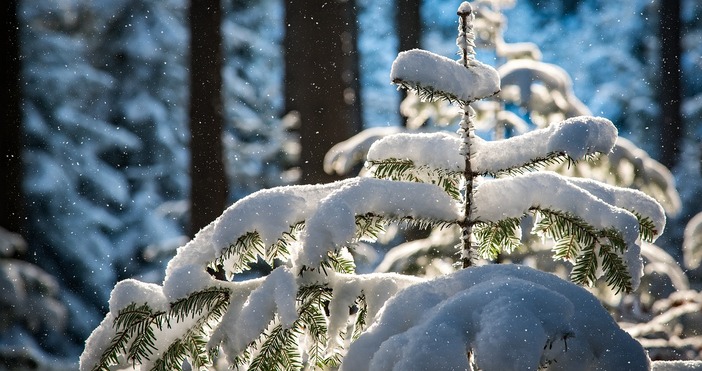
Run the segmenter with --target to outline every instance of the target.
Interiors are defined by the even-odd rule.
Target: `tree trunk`
[[[5,54],[5,69],[2,74],[2,84],[4,104],[3,121],[0,125],[0,172],[4,178],[0,182],[0,193],[3,197],[2,206],[0,206],[0,226],[12,232],[25,234],[24,220],[25,222],[24,198],[22,188],[23,171],[22,166],[22,123],[20,77],[21,69],[19,38],[19,23],[17,14],[18,0],[8,0],[5,4],[5,12],[3,12],[8,33],[3,38],[3,50]]]
[[[323,171],[323,160],[326,153],[331,146],[348,138],[361,130],[360,92],[358,74],[358,58],[356,42],[357,26],[354,0],[345,1],[337,0],[322,2],[312,2],[300,0],[285,1],[285,23],[287,27],[285,37],[285,80],[286,112],[295,111],[299,113],[301,122],[299,131],[301,148],[300,165],[302,173],[302,183],[323,183],[337,180],[338,176],[327,174]]]
[[[682,131],[681,104],[682,97],[681,88],[680,58],[681,54],[680,0],[660,0],[659,4],[660,8],[659,31],[661,67],[660,76],[659,100],[661,107],[661,126],[660,131],[661,147],[661,163],[671,169],[677,163],[681,142]]]
[[[396,28],[398,35],[398,51],[405,51],[420,47],[421,37],[421,0],[397,0],[396,11]],[[407,89],[399,89],[400,101],[405,99],[407,95]],[[401,122],[406,123],[406,117],[400,113]]]
[[[191,179],[191,209],[190,232],[191,236],[218,217],[225,207],[227,195],[227,183],[224,167],[222,143],[223,117],[221,88],[222,84],[221,70],[223,65],[221,49],[221,7],[219,1],[192,0],[190,6],[190,26],[191,30],[190,47],[191,54],[190,69],[190,121],[191,141],[190,145],[191,155],[190,173]]]

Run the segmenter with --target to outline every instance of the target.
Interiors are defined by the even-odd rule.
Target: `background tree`
[[[658,91],[661,113],[660,124],[660,161],[669,168],[673,168],[677,163],[682,144],[684,124],[681,115],[682,98],[681,69],[681,64],[680,60],[682,55],[681,38],[680,0],[665,0],[659,2],[659,29],[660,63],[659,83],[661,87]]]
[[[398,51],[404,51],[420,47],[422,26],[421,7],[421,0],[397,0],[395,19],[398,36]],[[404,100],[407,95],[407,90],[400,90],[400,101]],[[404,123],[406,119],[400,111],[401,121]]]
[[[184,226],[170,207],[187,196],[186,112],[187,102],[187,73],[183,57],[187,46],[186,7],[181,0],[159,2],[123,1],[106,8],[102,2],[21,2],[19,11],[22,43],[23,115],[25,173],[24,184],[28,217],[27,254],[40,268],[54,275],[60,287],[58,297],[67,304],[69,327],[51,350],[59,354],[77,354],[93,325],[102,317],[111,284],[121,278],[137,276],[159,280],[152,270],[159,261],[146,261],[145,249],[180,240]]]
[[[3,204],[0,210],[0,226],[17,233],[25,233],[24,226],[25,215],[23,203],[24,199],[22,188],[22,158],[21,153],[23,141],[22,136],[22,128],[20,74],[21,59],[19,41],[20,30],[17,15],[18,0],[8,0],[4,6],[5,10],[3,14],[4,22],[7,32],[5,37],[3,37],[4,63],[6,70],[2,75],[3,103],[3,123],[0,127],[0,173],[4,174],[4,178],[0,185],[0,193],[3,197]]]
[[[294,111],[299,112],[300,124],[299,130],[301,150],[300,165],[303,183],[313,183],[328,182],[339,178],[323,172],[323,159],[329,148],[361,130],[360,88],[358,76],[358,55],[356,49],[356,35],[357,31],[355,2],[338,0],[323,2],[311,2],[300,0],[285,1],[285,20],[286,28],[284,40],[285,48],[285,108],[287,112]]]
[[[225,175],[222,145],[223,117],[222,94],[222,69],[223,65],[221,46],[222,41],[221,30],[222,12],[219,0],[211,1],[200,1],[192,0],[190,4],[189,16],[190,22],[190,50],[191,54],[190,65],[190,151],[191,155],[190,174],[191,180],[190,203],[190,235],[192,236],[220,214],[224,208],[227,200],[227,180]]]

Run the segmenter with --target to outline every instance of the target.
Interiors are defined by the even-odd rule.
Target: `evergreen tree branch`
[[[574,159],[562,152],[553,152],[546,155],[547,156],[533,158],[528,162],[515,167],[486,172],[486,173],[480,175],[487,175],[495,177],[509,176],[513,176],[539,170],[549,166],[552,166],[564,164],[568,167],[574,166],[578,160]]]
[[[545,209],[532,208],[539,218],[533,231],[555,240],[555,244],[553,248],[555,258],[566,260],[574,263],[571,279],[576,283],[591,286],[597,280],[598,254],[602,261],[602,268],[608,285],[615,289],[617,293],[622,290],[629,293],[632,289],[631,282],[632,278],[623,260],[618,254],[622,254],[627,250],[627,246],[621,235],[617,230],[610,228],[598,230],[588,224],[576,216],[561,212]]]
[[[648,242],[653,242],[655,237],[660,234],[651,218],[642,216],[642,215],[633,211],[631,212],[635,215],[639,222],[639,235],[642,240]]]
[[[422,182],[434,184],[443,188],[445,192],[455,199],[460,199],[460,180],[462,176],[462,172],[453,171],[446,169],[434,168],[427,166],[415,166],[412,160],[402,159],[390,158],[382,160],[367,161],[367,166],[375,178],[402,181]]]
[[[368,309],[366,300],[365,295],[361,295],[357,300],[358,311],[356,314],[356,318],[354,324],[354,328],[352,336],[352,340],[356,340],[362,333],[366,326],[367,317]]]
[[[323,269],[328,268],[336,272],[351,274],[355,272],[356,265],[352,259],[348,259],[340,254],[333,252],[328,252],[327,256],[328,258],[327,260],[322,262]]]
[[[286,260],[290,257],[290,245],[297,242],[297,237],[304,228],[304,222],[300,222],[292,226],[291,227],[289,232],[285,232],[277,241],[266,249],[265,259],[272,267],[275,259]]]
[[[110,343],[103,353],[98,364],[96,364],[91,370],[111,370],[110,366],[119,364],[119,359],[121,354],[126,355],[127,359],[132,361],[133,365],[137,363],[141,363],[143,358],[147,357],[152,354],[155,349],[153,341],[150,342],[145,339],[153,339],[153,330],[150,326],[155,323],[160,323],[159,318],[166,312],[153,312],[147,304],[140,305],[132,303],[119,312],[113,323],[116,332]],[[133,340],[134,336],[143,338],[140,340]],[[143,334],[147,332],[151,332],[151,337]],[[127,347],[131,341],[132,344]],[[136,341],[137,345],[133,345]]]
[[[356,215],[357,239],[367,239],[373,242],[381,233],[385,231],[385,225],[391,223],[397,223],[409,227],[422,229],[437,228],[447,228],[455,224],[457,221],[448,221],[420,218],[416,218],[409,216],[383,216],[372,213],[366,213],[365,215]]]
[[[170,319],[174,319],[176,323],[185,321],[188,319],[197,318],[180,338],[175,339],[161,356],[154,361],[153,369],[158,371],[181,370],[183,361],[188,357],[196,369],[212,364],[212,360],[210,357],[211,353],[207,351],[208,330],[211,330],[211,323],[219,321],[224,314],[229,304],[230,293],[228,289],[215,287],[196,292],[171,304],[166,322],[170,328]]]
[[[490,222],[477,222],[475,226],[474,232],[477,242],[479,256],[486,259],[495,260],[502,251],[509,253],[513,251],[521,245],[521,239],[519,235],[520,227],[520,219],[514,218],[509,218],[494,223]]]
[[[259,234],[255,231],[246,233],[238,238],[236,242],[223,249],[220,256],[210,265],[214,268],[219,266],[224,267],[226,273],[231,275],[245,271],[250,269],[250,264],[256,263],[260,257],[265,260],[269,265],[273,266],[276,259],[285,260],[289,259],[291,245],[297,241],[297,236],[304,228],[304,222],[300,222],[291,226],[289,231],[284,233],[276,242],[269,246],[265,246]]]
[[[391,82],[402,88],[414,91],[419,96],[420,100],[434,102],[432,101],[443,100],[461,105],[469,103],[460,99],[453,93],[439,90],[438,90],[431,86],[423,85],[418,82],[406,81],[399,79],[395,79]]]
[[[596,274],[597,270],[597,259],[594,246],[587,246],[582,249],[582,253],[577,257],[571,275],[571,280],[576,283],[587,286],[593,286],[597,278]]]
[[[181,339],[177,339],[170,345],[161,358],[155,360],[154,368],[167,370],[180,369],[183,360],[188,354],[196,364],[208,364],[210,359],[206,350],[206,330],[208,322],[220,320],[229,302],[229,290],[222,288],[210,288],[192,294],[171,304],[169,311],[154,311],[146,304],[139,305],[132,303],[118,312],[113,325],[116,330],[115,335],[101,357],[100,361],[92,370],[108,370],[111,366],[119,364],[119,356],[123,355],[135,367],[152,357],[158,349],[155,344],[156,338],[155,330],[163,331],[164,326],[171,328],[171,319],[178,323],[190,318],[201,316],[186,332]]]
[[[324,309],[331,299],[331,289],[323,285],[310,285],[312,286],[301,287],[297,295],[297,300],[301,303],[298,311],[299,315],[290,328],[285,329],[280,325],[276,325],[265,337],[265,341],[260,345],[258,353],[251,362],[249,369],[256,370],[293,369],[302,369],[301,357],[299,353],[299,338],[306,332],[311,338],[311,343],[307,351],[311,363],[317,367],[323,367],[324,363],[323,350],[327,340],[326,328],[326,319]]]
[[[610,245],[604,244],[600,246],[598,255],[601,257],[603,269],[606,281],[609,286],[616,288],[616,294],[623,290],[624,292],[628,293],[632,291],[631,281],[631,277],[626,266],[621,257],[612,250],[617,248]]]
[[[248,368],[250,370],[276,370],[280,369],[287,370],[297,370],[302,369],[302,363],[300,354],[297,349],[298,337],[302,332],[298,323],[294,323],[292,327],[287,329],[283,328],[280,324],[276,325],[268,334],[264,334],[266,340],[261,344],[259,353],[252,360]]]

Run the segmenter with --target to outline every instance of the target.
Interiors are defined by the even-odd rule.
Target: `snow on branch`
[[[552,124],[546,128],[537,130],[503,140],[486,142],[477,138],[474,144],[476,147],[474,160],[477,172],[495,174],[521,168],[531,163],[536,159],[546,159],[555,155],[565,156],[575,162],[587,156],[602,153],[606,154],[610,152],[617,138],[617,129],[609,120],[600,117],[580,116]]]
[[[609,120],[600,117],[582,116],[555,123],[546,128],[537,130],[499,141],[486,141],[477,136],[472,138],[473,155],[471,160],[475,174],[497,174],[505,172],[517,172],[521,169],[533,168],[543,162],[554,161],[563,156],[575,161],[600,153],[610,153],[617,138],[617,130]],[[443,169],[448,172],[461,173],[465,166],[465,159],[461,156],[459,150],[462,141],[457,135],[444,132],[436,133],[402,133],[386,136],[372,145],[367,156],[368,165],[375,166],[390,159],[408,160],[415,168]]]
[[[429,100],[440,97],[452,101],[458,101],[464,104],[496,94],[500,89],[500,81],[496,70],[490,66],[477,61],[473,60],[469,66],[465,67],[456,61],[425,50],[413,49],[408,51],[400,52],[392,65],[391,72],[391,81],[403,87],[417,91],[420,96]]]
[[[549,219],[546,227],[540,226],[545,235],[556,240],[556,255],[574,263],[573,279],[578,283],[593,284],[598,274],[605,274],[609,283],[619,290],[623,289],[629,291],[638,288],[643,269],[640,253],[640,247],[637,243],[641,229],[638,217],[631,212],[606,202],[557,173],[547,172],[540,172],[508,178],[483,180],[476,188],[475,197],[476,216],[478,221],[494,223],[510,218],[519,218],[531,211],[537,211]],[[602,195],[607,194],[603,188],[593,188],[588,184],[584,185]],[[636,197],[637,194],[630,193],[620,198],[628,202],[627,197]],[[559,240],[565,237],[571,242],[565,245]],[[645,202],[648,197],[638,193]],[[610,197],[616,199],[615,194],[609,194]]]
[[[589,179],[581,178],[568,178],[568,181],[579,187],[584,189],[594,196],[607,203],[631,212],[639,219],[641,239],[649,242],[653,242],[663,233],[666,223],[666,217],[664,209],[655,199],[640,191],[632,189],[613,186],[600,182]]]
[[[642,346],[618,326],[594,296],[584,289],[550,274],[522,266],[504,264],[476,267],[412,286],[402,291],[388,302],[374,324],[351,345],[341,369],[353,371],[427,369],[457,370],[472,369],[468,354],[472,354],[476,366],[484,371],[534,370],[547,365],[549,370],[618,369],[650,369],[650,362]],[[432,346],[437,340],[441,345]]]
[[[297,265],[315,267],[326,258],[327,252],[336,250],[354,240],[356,236],[356,217],[367,215],[400,219],[407,218],[418,222],[453,223],[460,219],[460,213],[453,199],[440,188],[432,184],[409,182],[400,182],[369,178],[355,178],[344,183],[334,192],[320,201],[316,211],[307,221],[303,239],[303,247],[297,257]],[[415,198],[411,195],[422,195]]]
[[[556,210],[571,214],[576,215],[592,226],[599,229],[606,229],[613,228],[621,232],[625,241],[633,244],[638,237],[639,230],[637,218],[630,212],[608,204],[570,181],[570,179],[553,172],[540,172],[500,179],[486,179],[477,184],[475,196],[476,213],[479,221],[495,222],[507,218],[519,218],[533,208]]]
[[[222,215],[203,229],[189,242],[178,249],[175,257],[170,261],[166,270],[166,278],[184,266],[209,266],[218,261],[228,273],[237,273],[247,269],[248,262],[254,262],[260,257],[272,263],[275,258],[287,260],[290,252],[284,249],[276,248],[275,244],[286,244],[292,232],[312,214],[321,199],[340,187],[347,181],[318,185],[307,185],[287,186],[258,191],[238,201],[226,209]]]

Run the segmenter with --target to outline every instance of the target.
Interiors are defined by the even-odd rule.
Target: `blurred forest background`
[[[421,47],[450,57],[455,55],[456,2],[433,0],[337,0],[327,1],[233,0],[213,1],[153,0],[6,0],[5,72],[3,76],[0,181],[0,368],[74,369],[86,338],[104,316],[110,292],[116,281],[130,277],[160,283],[167,260],[201,228],[216,218],[226,206],[258,189],[290,184],[328,182],[340,177],[323,171],[324,154],[334,145],[367,128],[405,125],[398,108],[403,95],[388,82],[391,64],[398,51]],[[575,93],[595,115],[607,117],[616,124],[621,134],[673,171],[682,202],[681,211],[669,217],[668,227],[658,244],[680,262],[684,227],[702,208],[702,7],[697,0],[521,0],[503,10],[508,22],[503,34],[506,42],[533,42],[541,49],[543,61],[561,66],[572,76]],[[479,59],[499,64],[495,55]]]

